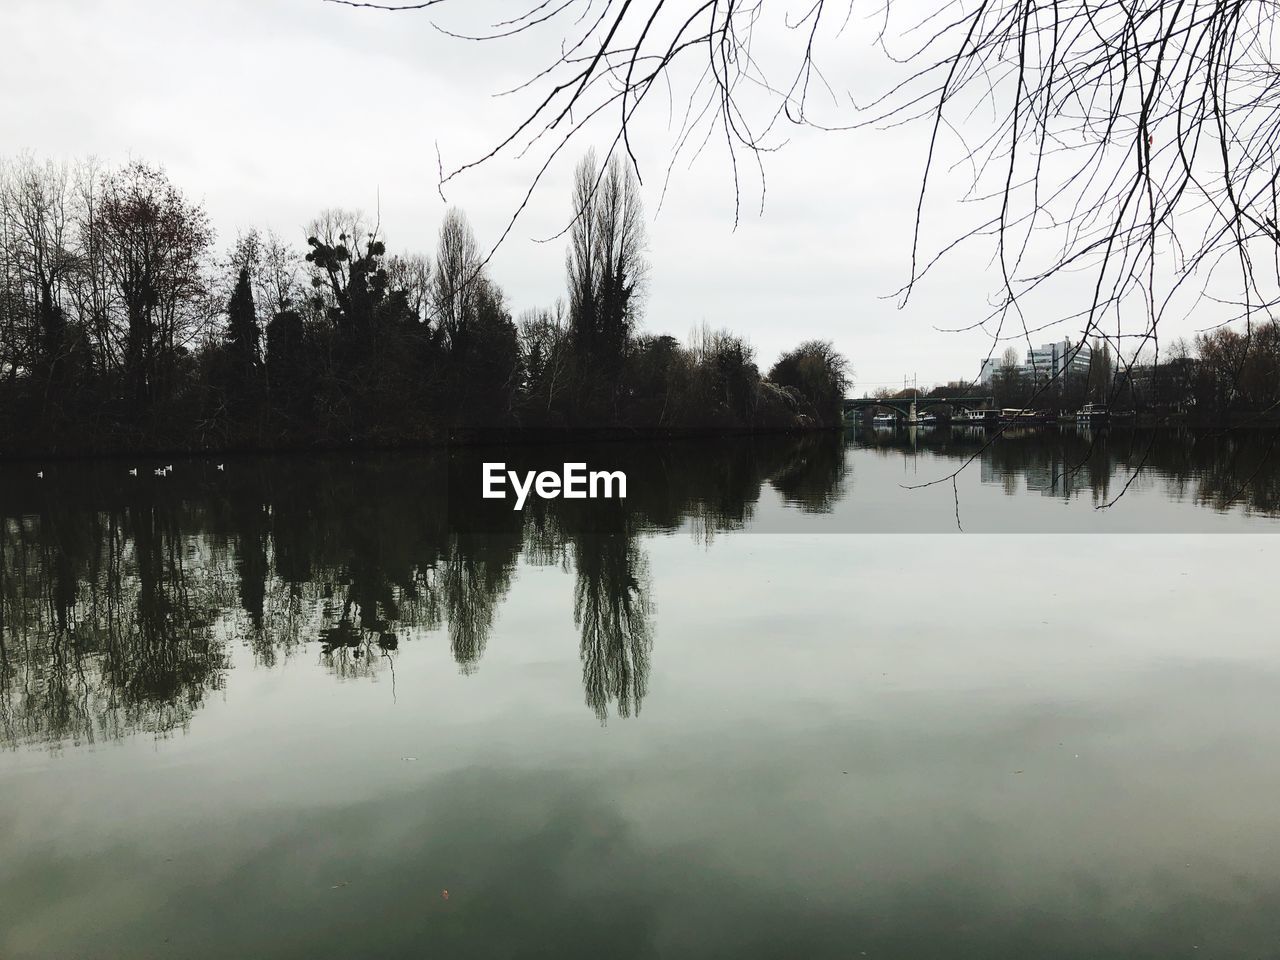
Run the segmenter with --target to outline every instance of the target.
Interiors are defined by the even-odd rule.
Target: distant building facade
[[[1087,377],[1091,360],[1091,349],[1086,341],[1076,345],[1067,338],[1059,342],[1045,344],[1027,351],[1026,362],[1015,369],[1018,375],[1031,380],[1070,379]],[[990,386],[1000,372],[1000,359],[993,357],[983,359],[979,380],[984,386]]]
[[[1076,377],[1087,377],[1091,358],[1091,349],[1086,341],[1074,346],[1068,338],[1062,341],[1046,344],[1028,351],[1024,373],[1036,379],[1054,379],[1063,380]]]

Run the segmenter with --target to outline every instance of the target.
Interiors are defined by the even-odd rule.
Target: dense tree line
[[[589,153],[574,178],[565,301],[515,316],[463,211],[451,209],[440,226],[435,256],[393,252],[358,212],[327,210],[308,226],[305,255],[272,233],[249,230],[220,254],[208,216],[157,168],[138,161],[111,170],[89,162],[70,166],[25,157],[5,163],[0,173],[0,443],[27,450],[191,449],[425,442],[446,438],[452,431],[485,428],[720,430],[796,429],[838,423],[847,364],[826,342],[804,343],[763,375],[747,342],[729,333],[702,331],[690,344],[640,331],[647,270],[643,213],[634,172],[619,160],[602,165]]]
[[[1155,406],[1232,413],[1274,413],[1280,405],[1280,329],[1273,321],[1250,326],[1242,331],[1228,327],[1197,335],[1191,345],[1176,342],[1170,357],[1158,365],[1138,370],[1132,378],[1137,404],[1147,403]]]

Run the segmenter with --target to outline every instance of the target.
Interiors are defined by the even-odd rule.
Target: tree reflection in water
[[[647,688],[652,637],[647,564],[631,516],[618,502],[599,501],[590,503],[594,513],[600,514],[596,528],[573,536],[573,553],[576,570],[573,619],[581,634],[580,648],[586,703],[604,723],[611,701],[620,717],[638,714]]]
[[[222,578],[209,574],[217,568],[213,556],[184,531],[199,523],[197,512],[171,500],[136,498],[107,513],[80,509],[71,498],[58,497],[36,512],[6,515],[0,532],[0,723],[5,741],[93,742],[139,730],[162,735],[186,725],[209,691],[221,688],[228,659],[212,628],[220,609],[235,600]]]
[[[43,480],[21,467],[0,471],[0,743],[88,743],[140,732],[162,737],[185,728],[210,694],[225,684],[233,644],[244,644],[267,667],[303,654],[317,656],[339,678],[370,676],[390,666],[404,645],[441,632],[461,672],[479,670],[500,608],[523,562],[573,573],[573,609],[586,703],[600,720],[637,715],[646,696],[655,629],[644,540],[654,532],[685,532],[704,542],[750,524],[766,484],[792,509],[825,513],[847,495],[846,451],[840,437],[828,436],[609,446],[585,451],[560,447],[502,450],[515,467],[579,460],[625,470],[629,481],[626,501],[534,501],[523,512],[477,500],[479,465],[493,450],[360,458],[245,458],[220,471],[201,461],[184,462],[167,478],[130,477],[121,462],[47,467]],[[1271,517],[1280,512],[1280,458],[1268,438],[1244,432],[1106,431],[1097,434],[1067,429],[1009,433],[987,448],[981,431],[873,432],[852,441],[867,455],[910,456],[922,450],[961,463],[977,454],[980,479],[1013,492],[1108,503],[1143,464],[1134,487],[1222,511],[1232,506]]]
[[[701,539],[745,526],[766,482],[806,510],[828,510],[843,478],[840,438],[824,436],[614,447],[605,452],[540,451],[547,462],[602,457],[629,475],[626,501],[538,501],[521,513],[504,508],[473,518],[467,498],[449,497],[450,455],[240,460],[219,471],[201,461],[186,462],[162,481],[130,476],[118,461],[48,470],[42,481],[17,468],[0,473],[0,739],[4,744],[89,742],[143,732],[163,737],[186,727],[206,697],[225,683],[232,644],[245,643],[264,666],[313,649],[337,677],[369,676],[391,661],[404,640],[444,629],[454,661],[465,674],[479,669],[499,609],[515,578],[519,560],[571,570],[586,703],[599,719],[637,714],[646,693],[654,631],[643,536],[686,528]]]
[[[1188,501],[1219,511],[1238,505],[1253,513],[1270,516],[1280,513],[1280,447],[1275,430],[1116,429],[1097,431],[1066,426],[1062,428],[1008,428],[995,443],[983,429],[857,430],[854,439],[860,448],[896,456],[925,452],[957,461],[957,466],[972,457],[978,457],[970,468],[978,471],[983,482],[1000,485],[1008,496],[1024,491],[1066,499],[1087,493],[1096,506],[1113,501],[1132,478],[1131,490],[1162,490],[1169,498]]]

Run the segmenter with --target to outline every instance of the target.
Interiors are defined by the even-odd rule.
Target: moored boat
[[[993,409],[974,409],[972,410],[958,410],[952,417],[952,424],[966,426],[983,426],[998,423],[1000,411]]]
[[[1077,412],[1076,419],[1077,424],[1092,425],[1099,425],[1107,422],[1110,418],[1110,411],[1105,405],[1096,403],[1087,403]]]
[[[1056,423],[1056,415],[1044,411],[1027,409],[1011,408],[1005,408],[1000,411],[999,419],[1002,424],[1029,425],[1040,425],[1050,423]]]

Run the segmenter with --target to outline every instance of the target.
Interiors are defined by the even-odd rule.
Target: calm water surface
[[[1280,597],[1280,538],[1218,535],[1276,531],[1280,472],[1265,436],[1038,433],[986,443],[982,434],[895,432],[821,441],[747,441],[597,449],[581,455],[628,470],[629,500],[483,514],[465,493],[478,487],[478,452],[414,456],[177,461],[164,479],[124,461],[0,468],[0,955],[4,960],[265,957],[1280,958]],[[509,462],[570,460],[565,450],[512,450]]]

